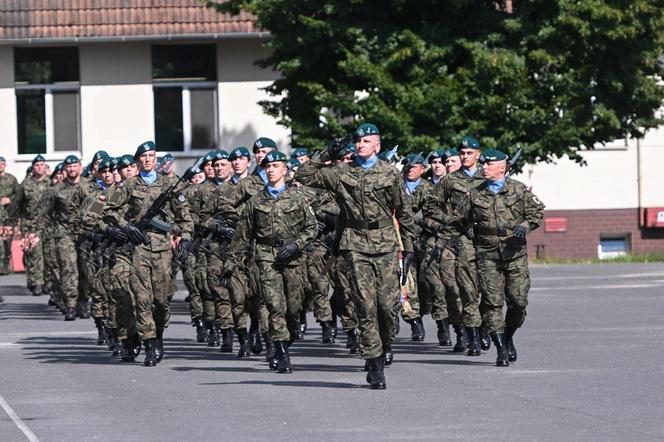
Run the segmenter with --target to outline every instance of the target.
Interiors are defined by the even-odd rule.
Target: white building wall
[[[7,170],[21,180],[25,172],[25,167],[17,166],[15,159],[18,151],[17,144],[16,96],[14,90],[14,73],[13,48],[6,46],[0,46],[0,155],[5,157],[7,164]]]

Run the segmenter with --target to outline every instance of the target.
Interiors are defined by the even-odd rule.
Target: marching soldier
[[[18,195],[19,187],[17,180],[13,175],[6,172],[6,163],[5,158],[0,156],[0,252],[0,275],[10,274],[9,263],[11,256],[11,239],[13,235],[13,218],[15,218],[16,203],[16,199]]]

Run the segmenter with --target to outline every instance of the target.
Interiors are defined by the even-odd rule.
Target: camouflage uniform
[[[192,324],[196,323],[200,318],[202,321],[203,311],[203,305],[200,291],[196,279],[198,249],[200,249],[200,239],[201,234],[199,226],[199,216],[200,208],[197,206],[195,194],[198,189],[199,185],[189,185],[183,192],[189,204],[190,212],[194,226],[195,235],[199,238],[194,238],[194,242],[198,242],[198,248],[190,253],[182,267],[183,279],[189,295],[189,305]]]
[[[386,351],[390,351],[395,334],[395,319],[393,313],[399,300],[399,290],[397,253],[400,249],[399,234],[405,252],[413,252],[412,238],[414,231],[413,220],[409,212],[404,186],[397,170],[386,162],[378,161],[366,171],[355,163],[326,167],[319,157],[302,166],[296,174],[296,180],[306,185],[325,188],[332,191],[340,205],[345,228],[341,237],[339,249],[352,266],[350,280],[359,322],[362,356],[365,360],[378,358]],[[399,222],[400,232],[396,230],[393,218],[394,214]]]
[[[61,295],[60,280],[60,274],[57,260],[56,249],[57,246],[53,229],[44,229],[41,234],[44,269],[44,292],[50,295],[53,304],[64,312],[64,300]],[[55,187],[54,183],[47,188],[42,197],[44,203],[50,200],[54,197]],[[47,214],[47,225],[53,225],[51,214]]]
[[[18,182],[14,176],[5,172],[0,177],[0,199],[5,197],[10,199],[10,203],[6,205],[0,205],[0,226],[13,226],[16,208],[16,200],[19,190]],[[5,274],[9,273],[9,263],[11,256],[11,243],[12,237],[0,241],[0,274]]]
[[[43,287],[44,283],[44,260],[42,250],[42,230],[45,226],[41,225],[40,212],[40,201],[43,194],[49,186],[49,179],[46,175],[40,178],[28,177],[21,182],[20,189],[19,205],[21,220],[21,229],[23,237],[25,237],[32,232],[39,240],[37,244],[30,250],[24,252],[24,262],[26,270],[27,284],[28,288],[32,290],[35,287]]]

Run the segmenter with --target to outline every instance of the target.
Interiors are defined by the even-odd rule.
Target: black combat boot
[[[156,334],[157,335],[155,343],[155,358],[157,363],[158,363],[162,360],[164,355],[163,334],[164,330],[162,329],[157,329]]]
[[[82,301],[77,303],[76,312],[76,316],[82,319],[86,319],[90,318],[90,307],[87,301]]]
[[[102,318],[95,318],[94,320],[97,330],[98,330],[97,345],[101,346],[107,343],[106,335],[104,327]]]
[[[65,311],[65,315],[64,320],[67,321],[74,321],[76,318],[76,309],[73,307],[67,307]]]
[[[467,349],[466,332],[465,326],[463,324],[459,325],[456,325],[453,327],[455,332],[456,337],[456,341],[452,351],[457,352],[463,352]]]
[[[264,332],[263,334],[262,332],[263,341],[265,342],[266,350],[266,359],[265,357],[266,362],[270,363],[271,368],[272,368],[272,364],[274,360],[275,351],[274,346],[271,340],[268,332]]]
[[[468,343],[468,349],[466,355],[469,356],[481,356],[481,348],[479,327],[470,327],[466,328]]]
[[[299,332],[295,339],[300,340],[304,338],[304,334],[305,334],[307,330],[307,326],[306,309],[303,308],[300,313],[299,322]]]
[[[145,349],[145,357],[143,365],[152,367],[157,365],[155,350],[155,339],[151,338],[144,341]]]
[[[449,334],[449,324],[448,319],[444,319],[436,321],[437,326],[438,330],[437,335],[439,343],[439,346],[450,346],[452,345]]]
[[[221,345],[219,351],[223,353],[233,353],[233,342],[234,334],[231,329],[222,329],[221,332],[222,340]]]
[[[382,357],[378,357],[367,360],[369,368],[366,379],[369,384],[371,389],[377,389],[382,390],[386,389],[386,383],[384,373],[384,365],[385,361]]]
[[[107,348],[110,352],[111,351],[113,350],[116,344],[116,336],[115,331],[116,330],[105,327],[104,328],[106,338]]]
[[[331,326],[332,322],[321,322],[322,332],[322,343],[327,344],[336,342],[335,341],[333,331]]]
[[[249,336],[247,328],[237,328],[236,331],[240,348],[238,354],[238,358],[241,358],[250,356],[248,337]]]
[[[411,339],[413,341],[423,341],[425,338],[425,332],[421,317],[419,317],[410,321],[411,329],[411,334],[412,332]]]
[[[274,342],[275,346],[276,372],[283,374],[291,374],[292,372],[287,342],[280,341]]]
[[[482,350],[486,351],[490,349],[491,343],[491,339],[487,330],[485,326],[481,326],[480,328],[481,348]]]
[[[219,330],[216,326],[213,321],[207,321],[207,328],[208,332],[207,345],[213,347],[219,346],[220,342]]]
[[[1,294],[0,297],[0,303],[3,303],[4,301],[4,296],[3,298]]]
[[[208,338],[208,331],[205,326],[203,322],[202,318],[198,317],[192,321],[192,325],[196,328],[196,338],[197,342],[202,343],[206,342]]]
[[[330,326],[332,330],[332,335],[334,339],[336,339],[338,332],[338,325],[337,316],[333,314],[333,319],[330,324]]]
[[[257,324],[254,328],[254,324],[252,324],[249,331],[249,336],[250,350],[253,354],[258,355],[262,354],[263,348],[263,344],[258,326]]]
[[[347,337],[347,348],[349,348],[349,353],[351,354],[355,354],[359,353],[358,329],[353,329],[348,332]]]
[[[118,333],[117,329],[109,329],[114,344],[113,348],[109,349],[112,351],[112,356],[119,356],[123,354],[123,346],[121,342],[118,338]]]
[[[496,366],[502,367],[505,366],[509,366],[508,358],[508,354],[505,342],[505,334],[502,332],[495,332],[490,334],[493,341],[497,351],[497,355]]]
[[[392,364],[394,356],[391,347],[391,345],[383,345],[383,357],[385,360],[384,366],[388,366]]]
[[[505,341],[507,349],[508,355],[508,362],[517,362],[517,350],[514,344],[513,337],[516,331],[516,328],[511,326],[505,326]]]
[[[42,285],[35,285],[32,289],[32,295],[35,296],[41,296],[43,293],[43,289]]]
[[[126,338],[121,341],[122,343],[122,347],[121,360],[124,362],[134,362],[135,358],[133,349],[131,345],[131,340],[130,338]]]

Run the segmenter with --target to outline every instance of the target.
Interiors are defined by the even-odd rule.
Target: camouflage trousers
[[[480,293],[478,288],[476,262],[474,244],[463,235],[457,240],[456,253],[455,274],[461,300],[462,304],[462,316],[463,324],[467,327],[480,327],[482,320],[480,313],[479,306]]]
[[[206,251],[199,250],[196,255],[196,267],[195,278],[198,289],[201,296],[202,309],[203,313],[202,316],[205,321],[214,322],[216,315],[214,302],[208,283],[207,271],[208,255]]]
[[[53,293],[58,299],[60,295],[60,277],[56,254],[56,243],[54,239],[51,235],[43,235],[44,240],[42,246],[44,269],[44,288],[46,292]]]
[[[248,309],[251,320],[251,328],[260,330],[261,334],[269,332],[269,314],[262,291],[261,283],[259,279],[259,272],[258,267],[255,261],[249,260],[247,265],[248,293],[249,299],[245,302]]]
[[[39,240],[33,248],[25,252],[23,256],[26,273],[27,287],[31,288],[35,286],[43,286],[44,282],[44,260],[42,247],[43,247],[43,235],[38,232],[33,232]],[[25,237],[30,232],[24,232]]]
[[[78,257],[76,249],[76,244],[72,236],[65,235],[55,239],[56,244],[55,248],[60,277],[60,288],[61,296],[67,308],[74,308],[77,304],[79,296],[78,286],[79,282]]]
[[[314,310],[314,315],[317,321],[322,322],[328,322],[332,321],[332,311],[329,298],[330,280],[329,275],[324,272],[325,267],[329,254],[327,248],[319,241],[315,241],[306,249],[305,256],[306,261],[305,267],[301,273],[305,290],[305,299],[309,299],[310,295],[313,302]]]
[[[366,254],[354,251],[344,251],[343,255],[351,264],[352,270],[349,280],[351,284],[353,297],[359,325],[361,353],[363,359],[372,359],[382,355],[384,346],[391,345],[395,336],[395,322],[396,318],[393,313],[399,304],[400,288],[397,271],[398,265],[396,254],[392,252],[381,254]]]
[[[11,256],[11,238],[6,240],[0,240],[0,267],[7,270],[9,273],[9,264]],[[4,221],[1,225],[5,225]]]
[[[335,313],[340,319],[341,325],[344,331],[348,332],[354,329],[358,328],[358,321],[352,296],[350,283],[348,277],[352,272],[352,266],[348,260],[338,257],[332,270],[333,292],[331,302]]]
[[[269,315],[269,333],[272,341],[289,341],[299,332],[299,315],[301,310],[304,293],[301,277],[298,273],[304,261],[295,260],[286,267],[277,267],[271,262],[261,261],[257,262],[259,280],[261,284],[261,290]]]
[[[171,277],[170,273],[172,256],[172,250],[152,251],[145,246],[141,245],[134,249],[132,260],[134,271],[131,275],[130,281],[133,289],[136,320],[136,328],[141,341],[156,338],[156,331],[167,328],[170,320]]]
[[[443,250],[441,259],[423,263],[420,270],[421,274],[420,279],[428,288],[429,293],[431,293],[431,306],[430,311],[432,318],[436,321],[445,319],[449,319],[450,324],[455,325],[462,325],[462,320],[461,315],[462,305],[458,287],[456,282],[455,269],[455,263],[456,257],[450,248],[446,247]]]
[[[77,253],[76,263],[78,267],[78,302],[81,303],[86,302],[92,298],[94,289],[93,285],[94,281],[94,275],[90,280],[85,269],[89,264],[85,257],[82,253]]]
[[[237,270],[232,274],[230,285],[231,305],[234,323],[236,328],[248,328],[249,324],[249,318],[251,318],[255,329],[265,332],[269,332],[268,317],[268,313],[266,308],[258,291],[259,287],[258,283],[254,288],[250,282],[250,274],[246,266],[239,266]]]
[[[482,258],[478,258],[479,281],[481,290],[483,294],[482,301],[483,318],[488,332],[498,332],[503,331],[506,325],[515,328],[521,327],[525,320],[528,301],[528,294],[530,287],[530,280],[528,268],[528,257],[524,256],[511,260],[506,260]],[[503,307],[506,303],[508,310],[503,318]]]
[[[221,286],[220,279],[221,273],[224,266],[224,260],[216,253],[214,252],[208,255],[206,271],[207,275],[207,283],[210,293],[210,299],[212,303],[214,316],[210,318],[206,307],[206,320],[214,320],[217,326],[222,330],[234,328],[233,316],[231,306],[230,293],[229,289]]]
[[[134,268],[129,258],[119,253],[116,257],[114,265],[110,270],[110,280],[111,286],[110,295],[112,301],[116,306],[116,326],[118,339],[125,339],[129,336],[136,334],[136,299],[132,287],[132,280],[134,277]]]
[[[189,305],[190,315],[192,321],[197,318],[202,318],[203,314],[203,305],[201,296],[198,285],[196,281],[196,268],[197,262],[195,253],[190,253],[186,260],[184,265],[182,268],[183,280],[188,292],[190,299]]]

